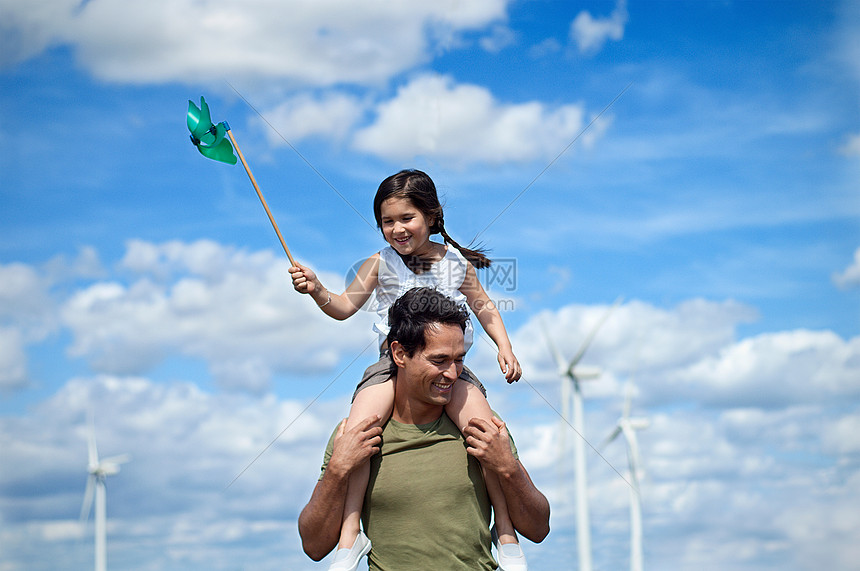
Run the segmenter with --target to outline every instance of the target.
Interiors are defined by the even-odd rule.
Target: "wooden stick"
[[[226,131],[249,177],[274,229],[289,260],[293,266],[297,265],[292,256],[288,248],[273,216],[249,167],[229,127]]]

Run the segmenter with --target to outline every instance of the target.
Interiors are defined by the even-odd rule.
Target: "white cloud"
[[[86,409],[92,405],[100,457],[129,453],[132,459],[108,480],[109,556],[136,569],[234,569],[239,559],[260,569],[273,569],[272,552],[282,568],[313,569],[313,564],[302,554],[295,537],[295,519],[317,477],[325,443],[339,412],[323,402],[304,412],[304,403],[278,400],[270,396],[255,398],[209,394],[190,384],[157,385],[144,378],[106,377],[70,381],[48,400],[39,404],[27,416],[0,418],[0,436],[4,457],[0,502],[3,524],[0,534],[5,560],[37,571],[55,568],[61,551],[68,568],[85,568],[92,559],[92,531],[77,523],[86,480]],[[268,546],[246,553],[234,543],[243,541]],[[278,437],[276,442],[251,465],[251,461]]]
[[[736,340],[735,327],[755,316],[753,309],[737,303],[691,300],[666,310],[636,300],[621,305],[598,333],[584,363],[603,366],[606,375],[586,388],[586,433],[595,445],[611,428],[621,407],[621,380],[638,366],[634,415],[650,417],[653,424],[639,435],[645,472],[642,490],[649,558],[655,568],[761,568],[761,561],[811,561],[797,569],[813,569],[815,553],[838,565],[854,554],[849,531],[860,525],[856,512],[842,507],[856,501],[857,440],[856,380],[860,338],[845,341],[828,332],[784,331]],[[188,382],[159,384],[145,378],[107,376],[73,380],[21,417],[0,417],[0,436],[5,458],[0,497],[0,541],[13,547],[8,559],[30,562],[29,570],[51,569],[60,550],[83,567],[92,552],[71,523],[77,517],[85,480],[85,410],[94,407],[101,456],[130,452],[132,459],[109,484],[111,543],[133,569],[234,568],[238,560],[261,569],[313,569],[295,538],[295,517],[308,498],[316,478],[324,442],[346,403],[316,402],[304,413],[305,403],[268,394],[209,393]],[[201,345],[220,346],[199,323],[218,306],[245,326],[243,331],[262,347],[251,359],[230,361],[214,350],[198,352],[214,368],[226,363],[277,368],[280,356],[268,348],[255,320],[245,315],[250,294],[237,294],[224,284],[246,273],[257,290],[286,285],[261,270],[277,266],[271,253],[249,254],[206,242],[156,244],[130,243],[122,267],[136,276],[133,286],[104,281],[81,290],[69,303],[94,314],[92,327],[80,320],[74,343],[90,342],[89,356],[114,337],[99,332],[104,325],[128,319],[145,340],[153,335],[140,314],[150,311],[170,330],[187,327],[178,316],[188,319]],[[536,320],[511,333],[515,350],[526,368],[526,379],[515,386],[492,385],[491,400],[513,429],[520,453],[538,486],[552,498],[554,532],[545,546],[531,546],[532,553],[553,553],[573,520],[569,466],[559,455],[559,424],[555,413],[536,391],[558,406],[556,394],[542,380],[555,380],[555,372]],[[610,464],[625,474],[625,447],[613,445],[598,455],[588,452],[593,523],[605,549],[627,549],[627,488]],[[546,315],[553,338],[569,358],[608,307],[571,305]],[[184,332],[159,348],[173,354],[189,353],[192,335]],[[279,318],[276,301],[298,312],[288,299],[264,293],[262,309]],[[287,427],[283,435],[227,490],[226,485]],[[287,348],[306,334],[293,329],[281,346]],[[137,352],[129,333],[119,329],[120,343]],[[696,379],[690,391],[672,379]],[[323,342],[315,336],[302,350]],[[491,355],[482,369],[496,368]],[[293,358],[295,364],[310,359],[305,354]],[[153,553],[152,544],[167,546]],[[810,398],[812,389],[825,396]]]
[[[62,306],[62,320],[73,336],[69,354],[86,358],[98,372],[123,374],[147,372],[172,353],[206,362],[222,386],[264,392],[273,373],[290,371],[319,372],[331,369],[345,354],[359,352],[369,343],[369,327],[362,313],[345,323],[337,323],[323,315],[308,298],[293,291],[285,261],[270,252],[246,253],[205,241],[192,243],[170,242],[159,245],[137,241],[131,242],[121,266],[136,273],[130,286],[114,281],[99,281],[75,293]],[[323,273],[321,279],[336,289],[344,279]]]
[[[101,262],[97,251],[91,246],[79,247],[78,255],[71,259],[64,255],[59,255],[49,260],[45,266],[46,273],[50,282],[58,282],[81,278],[88,279],[101,277],[105,275],[106,271]]]
[[[274,108],[262,114],[278,133],[268,128],[264,129],[272,145],[281,145],[285,144],[281,137],[292,143],[310,137],[318,136],[340,140],[344,139],[361,117],[367,106],[355,97],[338,93],[326,93],[317,98],[308,94],[304,94],[293,97]]]
[[[269,0],[215,0],[201,4],[192,0],[157,0],[143,4],[131,4],[118,0],[93,0],[83,3],[57,0],[36,3],[4,2],[2,23],[16,50],[6,58],[16,62],[37,54],[50,44],[71,44],[82,65],[98,78],[120,82],[141,83],[219,81],[226,77],[285,79],[302,84],[329,85],[340,83],[370,84],[383,81],[426,60],[437,47],[446,48],[451,37],[468,30],[479,30],[505,17],[507,0],[479,0],[466,3],[455,0],[393,3],[378,1],[357,3],[340,0],[321,2],[273,2]]]
[[[599,51],[607,40],[619,41],[623,38],[624,30],[628,17],[625,0],[618,0],[615,8],[609,18],[595,18],[587,11],[581,11],[570,25],[570,36],[576,43],[581,53],[593,53]]]
[[[654,568],[715,569],[769,569],[773,561],[790,561],[793,569],[817,569],[820,565],[809,556],[818,552],[827,562],[843,562],[855,549],[843,530],[858,523],[858,514],[841,508],[855,501],[857,493],[845,484],[860,475],[849,453],[834,455],[820,450],[820,435],[828,410],[809,406],[795,406],[782,409],[736,409],[717,414],[707,410],[679,406],[680,400],[670,411],[652,416],[652,426],[640,435],[646,472],[642,493],[649,560]],[[595,480],[594,518],[611,517],[623,523],[628,505],[616,500],[627,488],[619,478]],[[607,459],[622,467],[625,463],[623,446],[605,451]],[[596,459],[589,462],[592,474],[610,471]],[[614,513],[611,509],[613,499],[620,504]],[[828,511],[838,517],[831,519],[825,515]],[[803,530],[816,530],[804,536]],[[837,563],[834,568],[847,568]]]
[[[457,85],[451,77],[425,73],[399,89],[394,98],[379,105],[376,122],[355,134],[356,149],[393,160],[405,160],[420,156],[438,158],[457,164],[480,162],[494,164],[511,161],[550,160],[562,151],[584,127],[584,110],[581,105],[571,104],[551,108],[537,101],[515,104],[498,102],[486,88],[469,84]]]
[[[716,355],[721,349],[733,343],[736,324],[756,319],[755,309],[733,301],[717,302],[702,300],[690,300],[670,309],[662,309],[636,300],[620,305],[599,330],[582,361],[581,365],[599,365],[605,369],[626,373],[637,368],[640,372],[673,370],[694,363],[705,355]],[[557,369],[546,340],[545,330],[564,360],[573,358],[597,323],[606,315],[609,306],[588,306],[572,304],[555,311],[537,316],[516,333],[512,341],[517,355],[532,381],[557,380]],[[604,391],[597,383],[593,389]]]
[[[0,324],[13,324],[21,328],[23,335],[30,338],[41,338],[54,327],[53,311],[54,305],[50,294],[51,280],[36,268],[19,262],[6,265],[0,265]]]
[[[198,240],[192,243],[173,241],[157,244],[140,240],[130,240],[126,246],[126,252],[120,264],[124,268],[139,274],[155,278],[160,281],[174,279],[178,275],[188,272],[212,280],[217,279],[232,266],[242,264],[242,269],[248,271],[272,261],[270,252],[245,253],[209,240]]]
[[[496,53],[515,43],[517,38],[516,33],[506,26],[501,25],[497,25],[492,27],[489,35],[480,40],[480,44],[483,49],[492,53]]]
[[[822,332],[799,330],[760,335],[724,348],[718,356],[707,356],[691,366],[681,370],[667,380],[667,385],[680,392],[696,392],[704,402],[739,403],[768,406],[778,403],[803,402],[824,402],[860,396],[860,385],[856,381],[860,376],[860,338],[846,341],[829,331]]]
[[[841,507],[857,496],[843,483],[858,476],[855,457],[860,441],[854,437],[858,416],[860,338],[844,340],[830,332],[784,331],[735,340],[735,326],[756,316],[753,310],[739,304],[694,300],[665,311],[637,301],[620,306],[599,332],[583,362],[604,367],[603,378],[583,384],[586,401],[586,435],[595,446],[610,429],[622,404],[622,377],[636,373],[637,391],[632,414],[651,418],[651,426],[639,435],[646,476],[642,492],[651,565],[658,568],[762,568],[762,560],[804,560],[799,569],[816,569],[815,554],[842,569],[855,551],[845,531],[858,524],[858,515]],[[619,525],[616,546],[626,550],[627,486],[606,462],[626,475],[625,449],[619,445],[588,456],[593,518],[607,535],[610,520]],[[535,381],[554,379],[553,366],[537,323],[531,322],[513,334],[513,343],[532,388],[543,396],[532,400],[539,405],[545,398],[558,406],[557,390]],[[607,308],[570,305],[544,316],[554,340],[569,358]],[[550,487],[556,509],[573,519],[570,492]],[[495,386],[491,396],[504,401],[508,410],[525,407],[522,397],[514,404],[505,400],[507,388]],[[545,455],[557,450],[558,435],[551,444],[538,437],[533,445]],[[552,433],[560,435],[560,423],[552,423]],[[818,530],[804,539],[804,530]],[[839,517],[827,518],[828,509]],[[567,442],[578,437],[570,431]]]
[[[860,26],[860,7],[851,0],[844,0],[838,3],[836,27],[836,39],[837,55],[845,69],[856,82],[860,82],[860,45],[857,31]]]
[[[73,11],[79,2],[75,0],[57,0],[37,2],[18,2],[14,0],[0,0],[0,67],[20,62],[37,55],[56,41],[63,25],[70,20]]]
[[[842,289],[846,289],[860,287],[860,247],[854,253],[854,258],[852,263],[844,270],[842,272],[834,273],[832,279],[835,285]]]
[[[812,494],[798,493],[796,502],[789,502],[776,519],[790,542],[796,546],[796,562],[800,568],[813,570],[825,567],[831,569],[852,569],[860,555],[860,546],[852,539],[860,521],[855,507],[860,501],[860,473],[855,472],[841,481],[834,481],[825,489],[815,488]]]
[[[853,157],[860,157],[860,134],[848,136],[843,146],[839,149],[842,154],[846,156]]]
[[[534,59],[540,59],[557,53],[561,51],[562,47],[561,43],[556,38],[548,38],[529,48],[529,56]]]
[[[17,329],[0,327],[0,390],[11,390],[26,385],[28,379],[27,370],[27,359],[20,333]]]
[[[796,330],[762,334],[739,340],[735,336],[737,325],[757,319],[756,310],[738,303],[691,300],[671,309],[662,309],[637,301],[621,305],[602,327],[580,364],[600,367],[606,372],[602,382],[586,382],[583,389],[587,396],[598,398],[621,392],[618,378],[634,373],[641,384],[641,398],[654,406],[682,399],[717,407],[759,407],[784,406],[794,403],[837,403],[860,396],[860,338],[844,339],[829,331]],[[540,322],[544,322],[553,343],[565,359],[572,358],[596,323],[607,311],[607,307],[570,305],[530,321],[511,337],[515,352],[523,366],[525,379],[535,383],[557,382],[558,374]],[[495,378],[493,350],[478,342],[470,366]]]
[[[822,442],[828,451],[838,454],[855,454],[860,453],[860,416],[855,414],[833,419],[828,419],[828,425],[822,435]]]
[[[0,389],[7,390],[21,389],[30,383],[27,347],[43,340],[54,331],[58,325],[56,315],[56,304],[51,291],[56,282],[65,272],[59,269],[57,262],[48,263],[46,271],[25,264],[15,263],[0,266]]]

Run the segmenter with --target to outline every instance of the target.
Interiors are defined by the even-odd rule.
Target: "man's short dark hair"
[[[467,309],[450,298],[434,289],[425,287],[411,289],[397,299],[389,309],[389,333],[387,339],[390,346],[393,341],[398,341],[408,356],[412,357],[416,351],[424,348],[426,343],[425,333],[428,326],[435,324],[445,324],[458,325],[464,332],[469,318]]]

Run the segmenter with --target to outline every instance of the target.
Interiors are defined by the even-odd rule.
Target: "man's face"
[[[392,343],[392,357],[400,369],[398,379],[404,381],[397,389],[406,391],[408,399],[426,404],[444,406],[450,401],[454,384],[462,371],[465,353],[463,330],[456,324],[434,324],[425,329],[425,348],[416,351],[410,358],[396,341]]]

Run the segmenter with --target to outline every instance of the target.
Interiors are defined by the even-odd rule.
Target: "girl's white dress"
[[[466,297],[459,289],[463,284],[469,263],[457,249],[446,246],[446,254],[442,259],[432,265],[429,270],[421,274],[416,274],[407,267],[398,253],[390,246],[380,251],[380,260],[377,285],[371,307],[379,316],[372,329],[378,333],[380,348],[386,339],[389,330],[388,321],[388,310],[393,303],[406,292],[416,287],[432,287],[468,309]],[[469,319],[464,334],[464,347],[468,352],[473,340],[473,327]]]

